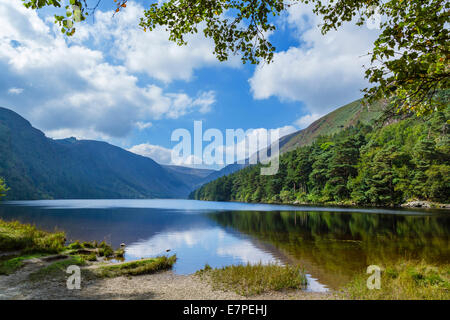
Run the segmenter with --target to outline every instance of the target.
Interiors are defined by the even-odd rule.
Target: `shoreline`
[[[449,299],[450,268],[448,264],[435,264],[417,260],[403,261],[399,263],[381,265],[383,270],[383,290],[374,291],[367,287],[367,272],[356,273],[354,278],[348,285],[336,287],[326,292],[314,292],[306,290],[306,283],[302,280],[306,272],[297,270],[300,266],[274,267],[270,265],[232,265],[222,268],[213,269],[208,265],[194,274],[178,275],[171,271],[173,264],[177,262],[176,255],[169,257],[163,256],[116,263],[107,259],[111,257],[119,258],[123,255],[125,248],[114,250],[105,243],[73,242],[67,246],[64,232],[52,233],[39,230],[34,226],[0,220],[0,300],[19,299],[23,300],[46,299],[109,299],[198,300],[306,300],[385,299]],[[67,288],[68,268],[80,268],[81,290]]]
[[[233,200],[227,200],[223,201],[215,200],[201,199],[179,198],[119,198],[79,199],[65,198],[63,199],[25,199],[17,200],[9,199],[4,201],[4,203],[11,203],[22,201],[35,201],[58,200],[187,200],[211,202],[237,203],[248,204],[286,205],[299,206],[333,207],[359,209],[357,208],[366,209],[417,209],[450,210],[450,203],[441,203],[424,200],[411,200],[400,204],[388,206],[366,205],[360,205],[353,203],[346,203],[330,202],[326,203],[320,202],[315,203],[313,202],[304,202],[296,200],[284,202],[248,202]]]
[[[245,202],[233,200],[221,201],[210,200],[202,199],[187,199],[190,200],[221,202],[241,203],[248,204],[256,204],[279,205],[283,205],[321,207],[334,207],[354,209],[359,209],[357,208],[366,209],[415,209],[450,210],[450,204],[446,204],[433,202],[424,200],[414,200],[403,203],[399,205],[393,206],[367,206],[354,204],[334,203],[316,203],[295,201],[283,202]]]
[[[208,280],[196,274],[178,275],[170,270],[156,273],[133,276],[122,276],[106,278],[91,277],[89,270],[103,264],[99,262],[95,262],[81,268],[81,289],[68,290],[66,286],[66,274],[62,271],[52,277],[46,277],[34,282],[28,279],[29,275],[41,268],[48,266],[51,262],[36,258],[28,260],[22,268],[9,275],[0,275],[0,300],[65,300],[94,299],[121,300],[125,299],[180,300],[248,300],[256,299],[261,300],[308,300],[343,299],[334,292],[321,293],[297,290],[272,291],[257,295],[243,296],[234,292],[213,288]]]

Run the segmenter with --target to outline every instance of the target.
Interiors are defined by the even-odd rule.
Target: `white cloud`
[[[268,253],[256,247],[253,243],[248,240],[242,240],[238,243],[218,247],[216,251],[217,255],[222,256],[230,256],[232,257],[248,263],[255,264],[259,263],[266,264],[272,263],[281,265],[282,263],[280,260]]]
[[[161,164],[170,164],[171,162],[171,149],[165,148],[161,146],[157,145],[153,145],[149,143],[144,143],[142,144],[136,145],[128,149],[128,151],[147,157],[148,157]]]
[[[157,145],[153,145],[149,143],[143,143],[130,147],[128,151],[147,157],[148,157],[161,164],[172,165],[179,165],[198,168],[209,168],[209,166],[195,164],[199,161],[193,161],[196,159],[194,155],[188,155],[177,162],[172,162],[172,149],[167,148]]]
[[[87,40],[86,29],[98,27],[103,21],[99,21],[92,27],[87,26],[80,28],[80,35],[75,40],[66,40],[56,27],[51,28],[37,15],[36,11],[26,9],[20,0],[0,0],[0,20],[2,24],[0,31],[0,68],[2,72],[2,84],[12,87],[13,83],[20,83],[27,94],[21,94],[16,90],[7,96],[0,97],[0,103],[18,112],[52,137],[60,137],[62,133],[81,138],[123,138],[135,128],[137,122],[148,123],[154,120],[168,118],[175,119],[193,112],[206,113],[216,101],[214,91],[199,92],[192,97],[183,92],[169,92],[154,84],[143,84],[138,77],[131,73],[128,65],[112,64],[106,57],[110,52],[85,46],[82,39]],[[113,42],[122,40],[118,34],[127,31],[119,25],[115,26],[110,23],[103,26],[113,33],[111,37],[118,36]],[[99,17],[108,16],[110,21],[115,21],[110,14],[98,12]],[[124,12],[133,12],[137,7],[131,4]],[[188,55],[182,59],[184,63],[190,64]],[[121,19],[128,18],[125,14]],[[127,20],[127,26],[132,22]]]
[[[245,132],[244,139],[235,142],[235,145],[228,144],[226,140],[226,132],[223,133],[223,144],[218,147],[217,151],[223,154],[223,161],[225,162],[227,158],[227,155],[235,155],[235,159],[231,163],[207,165],[205,159],[199,159],[193,153],[193,145],[192,147],[191,154],[183,154],[183,157],[179,157],[178,162],[172,162],[172,149],[167,148],[157,145],[153,145],[149,143],[138,144],[128,149],[128,151],[151,158],[161,164],[167,164],[180,165],[198,168],[218,168],[232,163],[235,161],[246,159],[249,155],[249,147],[245,144],[249,141],[258,141],[257,138],[270,132],[272,140],[274,143],[275,131],[278,131],[278,138],[282,137],[298,130],[293,126],[286,126],[275,129],[270,129],[268,130],[264,128],[250,129]],[[203,151],[210,142],[203,141]],[[257,150],[265,149],[268,145],[261,145]],[[250,150],[251,152],[250,157],[256,150]],[[197,164],[201,162],[203,164]]]
[[[21,94],[24,90],[23,88],[19,88],[13,87],[9,89],[8,92],[9,94],[13,94],[18,95],[16,94]]]
[[[379,31],[356,26],[351,23],[347,23],[336,31],[330,31],[327,35],[322,35],[318,26],[320,19],[312,13],[311,7],[303,4],[292,5],[285,18],[285,23],[295,29],[295,33],[300,45],[275,54],[273,63],[258,66],[249,82],[255,99],[265,99],[276,95],[280,100],[303,101],[312,115],[325,113],[336,107],[361,97],[360,89],[367,86],[362,65],[369,65],[368,54]]]
[[[308,114],[301,117],[294,122],[300,129],[306,128],[307,127],[316,120],[323,116],[325,114],[313,113],[312,114]]]
[[[225,157],[235,155],[235,161],[245,160],[246,159],[253,156],[257,151],[266,149],[269,145],[273,143],[280,138],[284,136],[292,133],[298,130],[296,127],[288,125],[283,127],[273,129],[259,128],[255,128],[248,129],[245,133],[245,139],[237,141],[235,145],[230,145],[225,141],[223,142],[227,144],[218,149],[225,154]],[[251,145],[254,141],[258,141],[258,145]],[[267,137],[267,140],[264,140],[264,137]]]
[[[144,130],[148,128],[152,127],[153,124],[150,122],[144,122],[138,121],[137,123],[136,121],[136,126],[137,126],[139,130]]]
[[[215,92],[213,91],[209,91],[207,92],[202,92],[193,102],[194,106],[199,106],[199,112],[202,113],[207,113],[211,111],[211,107],[215,102],[216,101],[215,96]]]
[[[145,32],[137,25],[143,15],[144,7],[139,3],[128,1],[126,10],[123,10],[112,19],[113,11],[97,11],[95,17],[96,24],[82,26],[79,34],[74,36],[74,40],[82,42],[89,38],[93,38],[96,43],[103,43],[107,42],[113,55],[123,61],[125,66],[132,72],[144,73],[158,80],[168,83],[174,80],[192,80],[194,69],[206,66],[228,66],[239,67],[241,63],[238,57],[232,57],[228,63],[220,63],[213,54],[214,44],[212,40],[204,37],[201,29],[197,34],[185,36],[189,45],[179,46],[173,42],[168,40],[169,34],[163,27],[159,27],[149,32]]]

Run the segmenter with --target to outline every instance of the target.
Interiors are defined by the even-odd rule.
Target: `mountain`
[[[215,173],[217,170],[207,169],[201,169],[172,165],[162,165],[163,169],[164,168],[190,188],[192,190],[193,190],[205,183],[211,181],[206,178]]]
[[[223,168],[212,173],[206,177],[204,178],[203,183],[207,183],[211,181],[215,180],[223,176],[225,176],[233,173],[249,165],[247,164],[240,164],[234,163],[229,165],[228,165]]]
[[[149,158],[138,155],[104,142],[85,140],[78,140],[74,138],[58,140],[47,138],[44,133],[32,127],[29,122],[16,113],[8,109],[0,108],[0,174],[6,181],[9,189],[6,199],[98,198],[185,198],[191,189],[179,176],[168,170]]]
[[[368,106],[364,105],[360,99],[343,106],[318,119],[306,128],[282,137],[279,140],[279,149],[281,154],[295,149],[302,146],[310,144],[319,136],[334,134],[359,122],[365,124],[369,124],[374,120],[381,116],[385,103],[383,102],[377,102]],[[204,183],[212,181],[221,177],[226,176],[242,169],[248,166],[248,158],[245,165],[236,163],[230,164],[206,177]]]
[[[47,138],[41,131],[32,127],[29,122],[13,111],[0,107],[0,176],[4,178],[10,188],[7,199],[77,198],[184,198],[193,190],[208,182],[233,173],[247,166],[248,164],[231,164],[218,171],[161,165],[149,158],[140,156],[104,142],[85,140],[77,140],[73,138],[57,140]],[[368,123],[381,114],[383,103],[365,106],[358,100],[335,110],[313,123],[307,128],[283,137],[279,141],[281,153],[312,143],[318,136],[335,133],[358,122]]]
[[[382,125],[373,126],[360,121],[333,134],[317,136],[311,144],[306,144],[288,152],[284,152],[279,159],[279,171],[273,175],[260,175],[261,164],[253,165],[208,183],[191,193],[190,198],[201,200],[277,203],[338,204],[344,205],[396,206],[410,202],[415,206],[426,201],[440,203],[439,207],[446,207],[450,200],[450,136],[449,132],[450,104],[446,108],[425,117],[418,117],[410,113],[399,114]]]
[[[356,100],[333,111],[315,121],[306,128],[284,137],[280,138],[280,147],[281,153],[284,153],[305,145],[311,144],[318,136],[330,135],[334,134],[344,129],[354,125],[358,122],[365,124],[369,124],[374,120],[381,116],[386,103],[382,101],[377,102],[370,105],[364,105],[361,100]]]

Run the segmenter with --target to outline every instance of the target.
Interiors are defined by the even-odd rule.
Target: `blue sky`
[[[338,31],[322,36],[317,26],[321,22],[306,5],[295,5],[275,21],[278,29],[270,38],[277,48],[273,64],[242,65],[238,56],[225,63],[218,62],[212,54],[212,42],[200,35],[190,37],[188,47],[179,47],[168,41],[164,29],[145,33],[138,29],[138,23],[143,9],[153,1],[129,1],[126,10],[112,18],[113,0],[104,0],[96,13],[95,24],[91,19],[78,26],[75,36],[70,39],[63,37],[53,23],[52,10],[33,11],[25,9],[19,0],[0,0],[0,69],[0,105],[18,112],[49,137],[58,138],[73,136],[78,138],[103,140],[153,158],[161,163],[167,163],[169,150],[176,144],[170,141],[172,131],[178,128],[193,130],[193,120],[203,120],[203,128],[232,129],[281,129],[281,133],[286,134],[305,127],[314,120],[339,106],[361,97],[360,89],[366,86],[362,64],[368,64],[366,55],[379,31],[349,24]]]

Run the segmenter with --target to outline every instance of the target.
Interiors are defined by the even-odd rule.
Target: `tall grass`
[[[26,224],[22,224],[16,221],[11,222],[7,222],[0,219],[0,251],[8,251],[19,250],[23,252],[38,252],[55,253],[59,252],[64,248],[65,240],[65,234],[62,232],[57,232],[51,233],[39,230],[34,226]]]
[[[204,269],[198,272],[199,275],[207,275],[211,281],[214,288],[234,291],[240,295],[249,296],[259,294],[270,291],[279,291],[287,289],[304,289],[307,284],[307,278],[302,268],[298,266],[271,264],[266,265],[260,264],[233,265],[221,268],[213,269],[207,265]]]
[[[381,289],[368,289],[366,283],[368,275],[364,274],[357,276],[349,285],[345,287],[342,293],[345,298],[354,299],[377,300],[450,300],[450,265],[438,266],[431,265],[424,262],[412,261],[406,261],[398,264],[383,267],[381,275]]]

